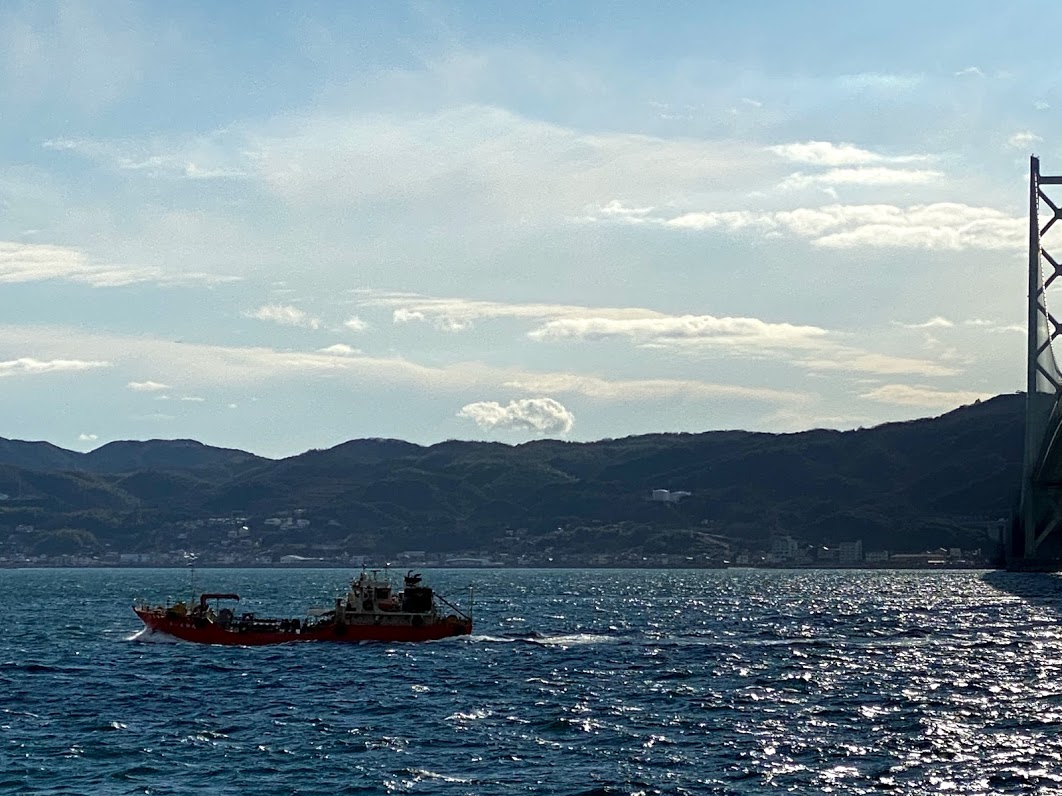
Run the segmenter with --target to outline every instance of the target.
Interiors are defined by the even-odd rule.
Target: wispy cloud
[[[1020,250],[1025,234],[1025,220],[988,207],[976,207],[958,203],[937,203],[904,207],[892,205],[851,205],[835,204],[781,211],[693,211],[670,217],[657,216],[640,218],[638,223],[656,224],[665,228],[699,232],[719,230],[728,232],[789,233],[808,240],[812,245],[838,249],[861,248],[898,248],[960,251],[972,249],[993,250]],[[627,223],[625,217],[597,216],[598,222]]]
[[[923,76],[915,74],[887,73],[876,72],[866,72],[862,73],[841,75],[837,80],[839,86],[850,91],[861,92],[871,91],[886,92],[894,92],[907,91],[916,87],[923,82]]]
[[[574,340],[590,341],[611,338],[625,338],[642,347],[682,349],[691,347],[720,349],[748,356],[767,356],[788,359],[795,365],[811,371],[841,371],[884,375],[907,374],[930,376],[955,375],[958,371],[954,366],[930,360],[871,352],[843,344],[836,339],[837,335],[821,327],[767,322],[753,318],[718,318],[711,316],[672,316],[637,319],[611,319],[590,316],[552,320],[529,332],[528,336],[539,341]]]
[[[367,322],[356,316],[351,316],[348,320],[344,322],[343,326],[350,331],[360,333],[369,329],[369,325]]]
[[[968,77],[985,78],[985,73],[978,66],[971,65],[955,72],[954,71],[954,76],[959,77]]]
[[[1040,136],[1030,131],[1021,131],[1013,134],[1008,138],[1006,143],[1008,148],[1020,150],[1025,150],[1029,149],[1035,144],[1043,140]]]
[[[735,399],[759,402],[788,404],[805,402],[809,397],[806,393],[790,390],[734,384],[721,384],[689,379],[608,379],[592,375],[569,373],[539,373],[516,376],[505,381],[502,386],[527,393],[550,394],[573,394],[610,402],[636,402],[677,399],[690,400]]]
[[[171,389],[168,385],[150,380],[140,382],[129,382],[127,385],[128,389],[138,392],[159,392]]]
[[[338,343],[330,346],[318,349],[319,353],[341,356],[352,356],[361,353],[358,349],[346,344]]]
[[[844,372],[883,375],[955,376],[961,371],[954,366],[930,360],[877,353],[844,346],[836,346],[823,349],[820,356],[800,359],[794,363],[813,371],[839,371]]]
[[[868,400],[895,405],[936,408],[940,409],[957,407],[993,397],[992,394],[968,391],[948,391],[928,387],[897,384],[889,384],[862,394],[858,397]]]
[[[467,404],[459,410],[456,416],[473,420],[481,429],[499,429],[529,431],[541,434],[567,435],[572,430],[575,420],[574,415],[560,403],[551,398],[540,397],[515,400],[505,405],[492,401],[484,401]]]
[[[653,211],[654,207],[628,207],[618,200],[612,200],[600,208],[598,212],[603,216],[617,216],[627,218],[638,218],[646,216]]]
[[[934,316],[926,321],[919,323],[902,323],[896,322],[895,325],[908,329],[952,328],[955,324],[951,321],[940,316]]]
[[[778,403],[800,402],[807,398],[802,392],[740,384],[721,384],[690,378],[625,379],[563,371],[537,371],[514,367],[493,367],[477,362],[463,362],[442,366],[422,365],[402,357],[376,357],[355,353],[340,356],[335,353],[284,351],[263,347],[215,346],[82,332],[59,327],[40,327],[32,330],[34,344],[41,349],[63,352],[76,347],[79,351],[106,352],[122,366],[153,370],[157,374],[155,383],[169,389],[161,379],[195,389],[243,387],[291,378],[304,381],[307,376],[326,375],[349,380],[353,384],[365,384],[415,387],[418,391],[446,393],[469,390],[502,390],[538,396],[567,393],[620,403],[654,400],[681,400],[728,397]],[[0,325],[0,346],[26,340],[27,331],[25,327]]]
[[[696,339],[722,345],[739,345],[746,347],[781,345],[787,347],[798,347],[825,336],[827,331],[819,327],[767,322],[753,318],[701,316],[688,315],[675,317],[629,318],[584,317],[552,320],[527,334],[533,339],[540,340],[578,339],[591,340],[612,337],[624,337],[641,342],[665,342],[680,339]]]
[[[834,168],[822,173],[812,174],[797,172],[788,176],[779,184],[779,188],[785,190],[801,189],[811,187],[853,185],[880,186],[922,185],[938,181],[944,176],[942,172],[922,169],[900,169],[880,167],[870,168]]]
[[[538,324],[526,333],[528,338],[542,343],[623,339],[640,348],[656,348],[687,352],[711,350],[747,356],[787,359],[793,364],[810,371],[845,370],[855,373],[932,375],[955,375],[956,366],[918,358],[874,353],[842,344],[843,336],[819,326],[766,321],[757,318],[702,315],[671,315],[644,308],[600,308],[570,305],[520,304],[423,297],[376,295],[362,301],[382,306],[404,305],[396,310],[395,322],[431,322],[442,328],[469,328],[476,320],[508,318],[534,321]],[[566,375],[553,382],[541,376],[518,385],[530,392],[563,392],[582,382],[601,396],[613,390],[589,378],[581,382]],[[653,379],[623,383],[626,390],[652,390]],[[702,385],[698,393],[718,395],[733,388],[727,385]],[[932,319],[927,325],[914,325],[912,329],[939,326],[944,319]]]
[[[236,281],[236,277],[208,274],[199,272],[169,273],[158,267],[103,264],[93,261],[86,253],[74,248],[54,245],[0,241],[0,283],[21,283],[51,280],[60,280],[85,284],[95,287],[116,287],[142,283],[153,283],[163,285],[200,284],[217,284]]]
[[[429,323],[447,332],[471,329],[476,322],[484,320],[515,319],[540,320],[554,318],[581,318],[589,316],[609,318],[639,318],[662,317],[660,313],[642,308],[591,308],[575,305],[532,303],[509,303],[456,298],[440,298],[402,294],[377,293],[358,300],[359,306],[391,308],[393,321],[400,324],[420,322]]]
[[[180,396],[173,396],[163,393],[154,396],[154,400],[163,402],[174,401],[200,403],[205,402],[205,399],[199,396],[190,395]]]
[[[978,328],[993,333],[1011,333],[1026,334],[1027,330],[1026,326],[1022,324],[1009,324],[983,319],[976,318],[964,321],[964,326]]]
[[[461,332],[472,328],[472,322],[471,317],[460,317],[453,315],[436,314],[432,320],[435,327],[443,331],[452,332]],[[417,322],[425,322],[429,316],[421,310],[404,308],[398,308],[393,311],[393,322],[399,324]]]
[[[289,305],[264,305],[255,310],[244,313],[246,317],[286,326],[303,327],[317,330],[322,324],[320,319],[309,315],[297,307]]]
[[[101,368],[111,367],[111,363],[103,360],[91,361],[72,359],[61,359],[43,360],[27,357],[23,357],[14,360],[0,361],[0,377],[23,375],[34,375],[61,372],[77,372]]]
[[[923,161],[929,159],[927,155],[905,155],[891,156],[858,147],[848,143],[835,143],[827,141],[807,141],[809,142],[781,144],[767,147],[768,151],[786,160],[810,165],[829,167],[864,166],[879,164],[897,164]]]
[[[170,141],[156,139],[151,141],[135,140],[104,141],[85,139],[60,138],[44,141],[43,146],[48,149],[74,153],[123,171],[139,172],[149,177],[193,180],[246,178],[252,175],[250,169],[233,164],[230,152],[233,145],[224,141],[222,132],[214,135]]]
[[[561,220],[603,197],[652,194],[653,202],[701,187],[707,179],[714,185],[737,187],[770,173],[758,147],[733,141],[666,138],[626,133],[590,133],[524,117],[499,107],[471,104],[431,113],[315,114],[277,118],[266,126],[234,125],[215,135],[162,140],[113,140],[57,139],[48,144],[141,177],[244,176],[291,206],[339,208],[381,201],[437,210],[438,202],[474,207],[479,215],[521,224]]]

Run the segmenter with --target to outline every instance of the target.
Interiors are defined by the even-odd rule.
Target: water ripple
[[[473,573],[480,595],[475,636],[421,645],[290,645],[268,648],[199,647],[141,632],[129,607],[134,595],[179,593],[183,573],[143,570],[5,571],[0,597],[11,610],[0,643],[0,792],[42,793],[268,794],[279,793],[583,794],[932,793],[1054,792],[1062,789],[1062,580],[1054,576],[966,573],[722,571],[697,572],[497,571]],[[207,571],[199,574],[202,588],[246,592],[260,602],[251,610],[286,613],[327,601],[348,574],[340,571]],[[457,594],[471,572],[432,572],[432,582]]]

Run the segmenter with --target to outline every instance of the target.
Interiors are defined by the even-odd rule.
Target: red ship
[[[252,613],[238,613],[221,602],[239,602],[238,594],[206,593],[200,595],[198,603],[177,602],[167,606],[135,605],[133,609],[149,630],[196,643],[251,646],[310,641],[346,642],[376,641],[387,642],[410,642],[434,640],[472,633],[471,606],[467,614],[420,582],[421,576],[411,572],[404,577],[404,589],[393,593],[390,580],[362,572],[352,583],[345,598],[339,598],[332,609],[313,609],[305,619],[261,618]]]

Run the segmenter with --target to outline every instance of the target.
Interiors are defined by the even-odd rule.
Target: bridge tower
[[[1056,223],[1062,220],[1062,201],[1053,201],[1044,186],[1062,186],[1062,176],[1041,175],[1037,156],[1030,160],[1027,363],[1027,380],[1023,474],[1019,514],[1012,525],[1006,551],[1008,567],[1020,569],[1062,569],[1062,377],[1053,350],[1053,343],[1062,333],[1062,325],[1049,311],[1046,298],[1048,289],[1062,274],[1062,266],[1044,246],[1044,238]],[[1040,219],[1042,207],[1046,209],[1044,224]]]

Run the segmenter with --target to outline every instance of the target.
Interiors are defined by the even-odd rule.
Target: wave
[[[124,641],[129,642],[163,644],[173,644],[182,643],[180,639],[160,631],[154,630],[145,626],[132,635],[125,638]]]

